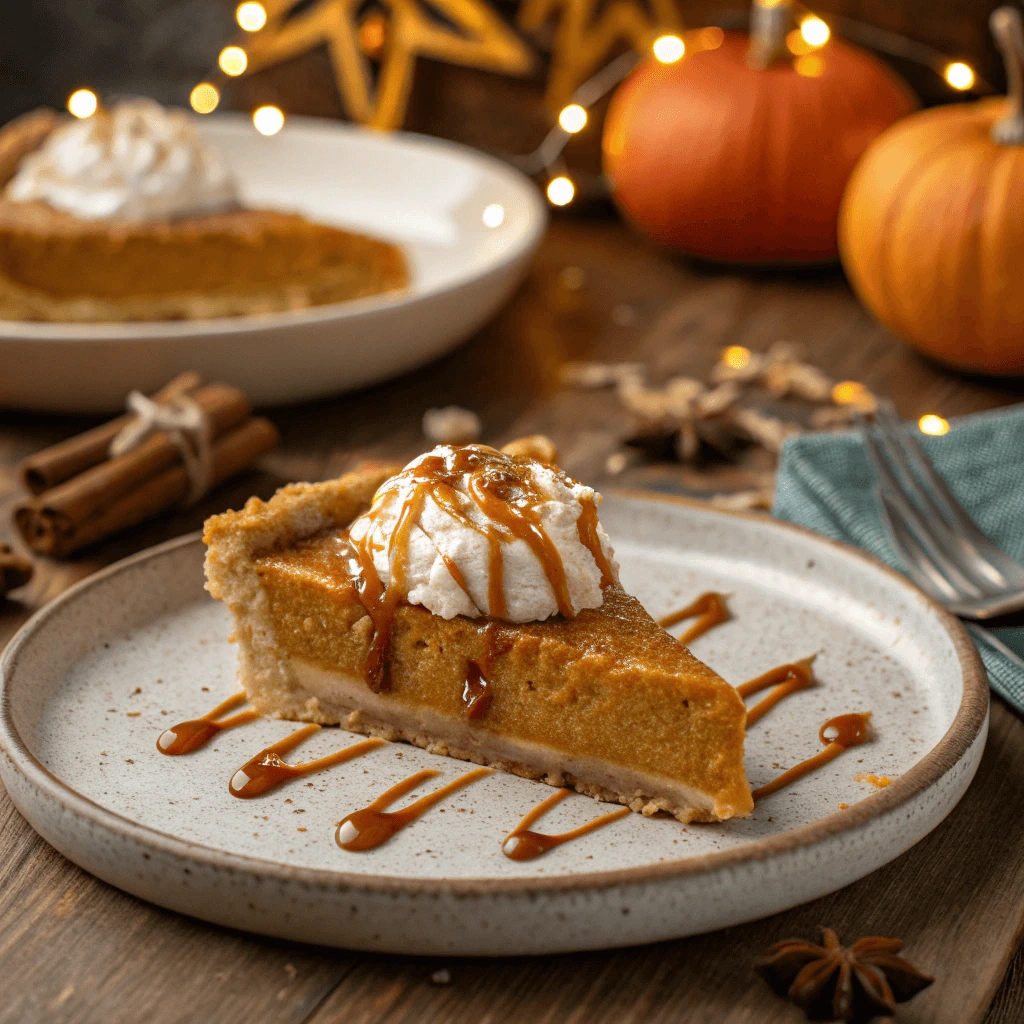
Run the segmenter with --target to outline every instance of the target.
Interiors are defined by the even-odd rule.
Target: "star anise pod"
[[[849,947],[842,947],[835,931],[822,927],[822,945],[796,939],[785,940],[772,946],[754,962],[755,969],[779,995],[786,996],[802,1009],[811,1020],[835,1020],[864,1024],[877,1017],[894,1016],[896,1004],[907,1001],[934,981],[897,954],[902,946],[901,940],[881,937],[863,937]]]

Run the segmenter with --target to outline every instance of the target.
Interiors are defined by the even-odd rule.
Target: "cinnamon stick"
[[[40,499],[23,505],[15,511],[15,521],[24,539],[35,552],[57,557],[64,557],[84,547],[181,504],[189,495],[190,483],[185,467],[179,463],[152,476],[137,487],[83,519],[71,519],[66,516],[50,514]],[[277,444],[279,433],[270,421],[261,417],[252,417],[221,435],[211,446],[213,472],[211,486],[215,486],[246,468]]]
[[[105,461],[111,441],[126,425],[137,418],[133,412],[118,417],[107,423],[43,450],[23,460],[19,467],[20,476],[26,488],[33,494],[39,494]],[[194,372],[185,372],[151,396],[157,403],[164,404],[183,394],[188,394],[199,388],[202,382],[200,376]]]
[[[179,463],[181,458],[178,449],[165,433],[160,432],[148,438],[136,448],[119,457],[108,459],[43,493],[35,502],[45,515],[60,523],[58,529],[65,533],[140,486],[151,477]],[[222,384],[211,384],[203,387],[189,396],[208,416],[212,441],[249,418],[251,410],[247,397],[240,389]]]
[[[8,544],[0,544],[0,598],[4,597],[7,593],[28,583],[33,574],[33,565],[28,559],[14,552]]]

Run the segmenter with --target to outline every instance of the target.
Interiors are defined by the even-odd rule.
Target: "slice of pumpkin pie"
[[[213,517],[206,524],[208,588],[234,615],[241,685],[262,714],[342,726],[348,730],[395,740],[618,802],[649,815],[663,809],[682,821],[721,820],[751,812],[752,800],[742,764],[746,708],[734,689],[660,627],[620,585],[610,543],[596,515],[601,496],[538,459],[473,445],[439,446],[401,470],[366,469],[326,483],[290,485],[266,503],[254,498],[242,510]]]

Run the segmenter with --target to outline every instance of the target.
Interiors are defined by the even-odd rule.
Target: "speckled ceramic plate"
[[[895,573],[857,552],[768,519],[724,514],[682,502],[621,494],[608,499],[601,514],[621,560],[623,581],[658,616],[708,588],[728,592],[734,618],[693,643],[694,652],[735,684],[778,664],[817,652],[818,685],[783,702],[749,730],[745,761],[754,787],[819,750],[818,728],[841,712],[872,711],[875,739],[759,804],[751,817],[711,826],[632,814],[533,861],[515,862],[501,854],[502,838],[551,788],[498,772],[454,794],[378,850],[348,853],[335,844],[335,823],[420,767],[442,772],[414,796],[465,772],[465,764],[401,744],[386,744],[357,760],[246,801],[231,796],[227,780],[253,754],[294,729],[287,721],[260,720],[216,737],[207,747],[183,757],[163,757],[154,742],[166,726],[203,714],[234,691],[234,649],[227,643],[228,615],[203,591],[202,546],[195,536],[166,544],[98,573],[34,616],[3,656],[0,774],[16,805],[43,837],[84,869],[142,898],[212,922],[303,941],[392,952],[496,955],[564,951],[647,942],[701,932],[770,914],[835,890],[898,856],[938,824],[959,800],[976,770],[987,732],[988,690],[976,653],[959,624]],[[575,794],[557,806],[539,828],[561,832],[612,808]],[[301,759],[329,753],[356,739],[337,729],[323,729],[300,747]],[[893,783],[880,791],[857,775],[887,776]]]

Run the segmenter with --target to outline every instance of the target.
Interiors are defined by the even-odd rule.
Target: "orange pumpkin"
[[[603,137],[604,167],[620,210],[653,239],[704,258],[733,262],[781,264],[827,261],[837,256],[836,222],[840,201],[850,172],[869,143],[893,122],[915,109],[917,101],[902,80],[866,52],[833,40],[811,53],[795,56],[785,46],[792,18],[787,2],[754,4],[753,34],[718,33],[719,46],[689,52],[679,63],[664,65],[652,57],[644,60],[616,92],[609,109]]]
[[[1000,375],[1024,375],[1024,43],[1020,12],[1002,7],[992,14],[992,28],[1008,63],[1011,97],[935,108],[915,115],[890,129],[871,146],[853,175],[840,212],[840,244],[844,268],[861,301],[893,332],[937,360],[963,370]]]

